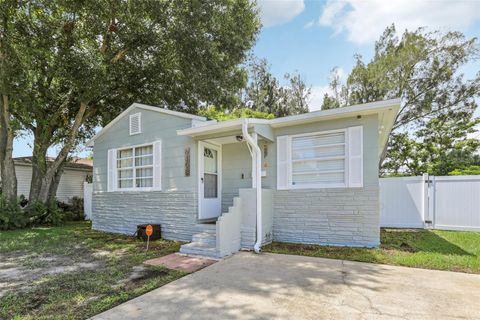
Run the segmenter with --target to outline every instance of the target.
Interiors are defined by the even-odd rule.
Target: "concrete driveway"
[[[240,253],[200,271],[185,277],[98,315],[95,319],[303,319],[480,319],[480,275],[428,270],[287,255]]]

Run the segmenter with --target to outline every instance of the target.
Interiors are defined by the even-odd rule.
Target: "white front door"
[[[199,219],[210,219],[215,218],[221,215],[221,147],[203,142],[199,142]]]

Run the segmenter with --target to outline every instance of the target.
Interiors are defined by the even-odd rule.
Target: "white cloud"
[[[460,0],[456,1],[398,0],[329,0],[324,6],[319,22],[323,26],[331,27],[337,33],[345,32],[349,41],[360,44],[375,41],[387,26],[395,23],[398,32],[402,32],[406,29],[414,30],[420,27],[428,27],[433,29],[446,28],[460,30],[472,24],[475,20],[480,19],[480,5],[479,1]]]
[[[311,91],[311,93],[309,101],[309,110],[312,111],[320,110],[323,102],[323,100],[325,93],[332,94],[332,92],[331,88],[327,85],[328,86],[312,86]]]
[[[312,111],[320,110],[323,103],[324,95],[328,93],[332,97],[334,93],[329,85],[322,86],[320,85],[315,85],[311,87],[311,94],[309,98],[309,110]],[[347,80],[347,75],[343,68],[339,67],[335,67],[334,71],[339,78],[340,82],[343,83]],[[329,81],[331,81],[331,74]]]
[[[303,28],[308,29],[314,26],[315,24],[315,20],[312,20],[310,21],[303,26],[305,27]]]
[[[304,9],[305,5],[303,0],[258,0],[258,3],[260,11],[261,20],[264,27],[269,27],[282,24],[288,22],[301,13]]]

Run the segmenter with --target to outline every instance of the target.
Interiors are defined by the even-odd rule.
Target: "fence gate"
[[[380,179],[380,196],[381,216],[380,223],[382,227],[417,228],[432,227],[438,229],[480,231],[480,176],[436,176],[422,175],[424,176],[385,178]]]

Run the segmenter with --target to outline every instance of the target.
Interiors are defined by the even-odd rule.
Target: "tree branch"
[[[61,150],[57,156],[54,162],[50,165],[49,171],[52,170],[56,172],[64,161],[65,161],[75,142],[77,135],[78,131],[80,127],[86,119],[85,114],[87,110],[87,105],[85,102],[81,102],[74,121],[69,133],[66,139],[66,141]]]

